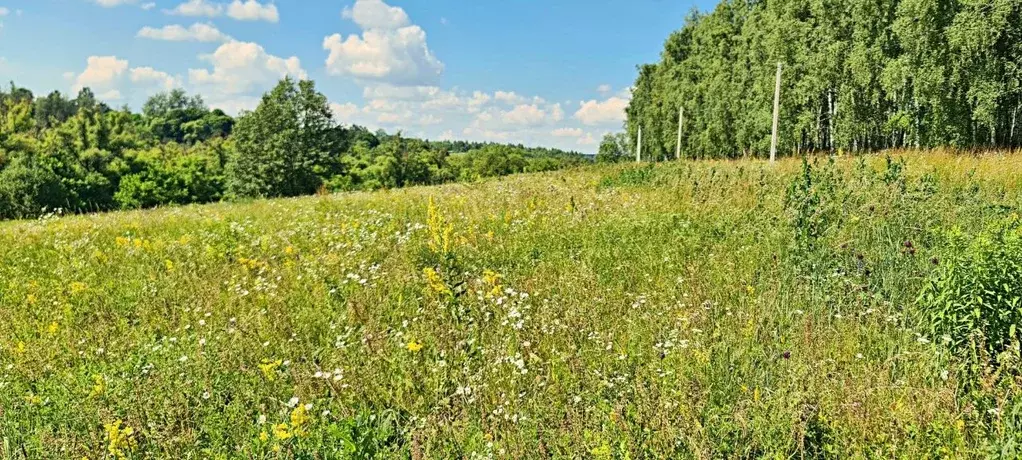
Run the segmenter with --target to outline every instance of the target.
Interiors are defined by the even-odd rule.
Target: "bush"
[[[951,235],[946,258],[932,275],[919,296],[919,303],[932,328],[933,336],[947,341],[958,352],[982,351],[995,356],[1019,340],[1019,327],[1022,322],[1022,235],[1017,217],[1013,217],[1008,224],[969,239],[958,232]]]

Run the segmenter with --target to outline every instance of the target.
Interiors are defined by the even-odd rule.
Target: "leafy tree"
[[[331,156],[332,146],[330,133],[333,127],[332,115],[325,96],[315,91],[314,83],[310,81],[297,82],[289,77],[280,81],[272,91],[264,96],[255,110],[240,117],[234,130],[235,150],[228,167],[228,187],[230,195],[241,197],[256,197],[293,196],[313,193],[323,184],[324,178],[334,166]]]

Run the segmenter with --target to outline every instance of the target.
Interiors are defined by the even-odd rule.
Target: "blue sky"
[[[619,130],[637,64],[656,61],[666,35],[680,27],[690,9],[713,7],[707,0],[672,1],[662,0],[129,0],[0,0],[0,77],[43,94],[54,89],[72,93],[86,85],[111,105],[138,108],[148,95],[178,87],[203,95],[208,104],[232,113],[256,107],[260,95],[286,74],[312,79],[332,103],[337,121],[425,137],[518,142],[592,152],[603,133]]]

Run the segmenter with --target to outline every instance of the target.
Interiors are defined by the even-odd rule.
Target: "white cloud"
[[[607,84],[603,84],[598,86],[597,90],[601,95],[605,96],[610,93],[612,89],[611,85]]]
[[[94,0],[95,3],[103,7],[108,8],[124,5],[136,4],[137,0]]]
[[[142,9],[147,11],[153,9],[157,5],[153,2],[149,2],[141,5]]]
[[[87,58],[87,65],[84,71],[76,76],[74,81],[73,90],[76,92],[85,87],[89,87],[96,91],[108,90],[118,83],[118,82],[127,70],[129,65],[127,60],[119,59],[115,56],[91,56]]]
[[[341,14],[343,18],[352,20],[361,28],[365,30],[372,29],[381,29],[394,30],[407,26],[411,24],[410,19],[406,13],[402,8],[389,6],[381,0],[357,0],[353,7],[346,7]]]
[[[131,82],[135,83],[152,84],[165,90],[170,90],[181,86],[180,78],[171,76],[168,73],[156,70],[151,67],[138,67],[130,69],[130,78]]]
[[[586,132],[584,136],[580,136],[577,141],[577,145],[590,146],[594,146],[598,144],[599,140],[594,134],[590,132]]]
[[[86,68],[80,73],[68,72],[64,74],[64,78],[72,83],[72,91],[77,92],[86,87],[90,88],[99,100],[118,101],[124,98],[124,92],[132,93],[138,91],[146,94],[181,87],[182,79],[151,67],[130,67],[128,60],[119,58],[115,56],[90,56],[87,60]]]
[[[205,17],[217,17],[223,14],[224,9],[222,5],[209,2],[205,0],[189,0],[170,10],[165,10],[166,14],[194,17],[198,16]]]
[[[329,52],[326,62],[327,71],[332,75],[351,76],[361,80],[384,82],[399,85],[422,85],[435,81],[443,73],[444,65],[431,52],[426,42],[426,33],[421,27],[412,24],[403,9],[390,6],[380,0],[356,0],[355,6],[344,10],[343,17],[353,20],[363,31],[361,35],[353,34],[344,39],[339,33],[326,37],[323,42],[323,49]]]
[[[8,15],[9,15],[9,9],[5,7],[0,7],[0,17],[4,17]]]
[[[543,123],[546,119],[548,113],[535,105],[523,105],[517,106],[510,111],[503,113],[501,118],[504,123],[514,125],[537,126]]]
[[[512,91],[508,92],[498,90],[494,94],[494,99],[498,101],[510,104],[518,104],[524,102],[525,98],[519,95]]]
[[[576,138],[582,136],[583,130],[579,128],[559,128],[551,131],[551,135],[557,137],[567,137]]]
[[[339,122],[344,123],[360,113],[360,110],[358,106],[349,102],[344,104],[332,103],[331,102],[330,107],[335,119]]]
[[[263,47],[255,43],[234,41],[223,44],[214,53],[199,57],[213,66],[212,71],[205,69],[188,69],[188,79],[191,84],[202,87],[207,91],[212,91],[214,96],[229,95],[238,95],[257,90],[267,90],[278,80],[288,75],[300,79],[307,79],[307,74],[301,66],[299,58],[295,57],[283,58],[267,53]]]
[[[574,118],[586,125],[609,125],[622,123],[625,119],[625,110],[630,101],[624,97],[614,96],[602,101],[592,100],[581,102],[579,110],[574,114]]]
[[[223,33],[211,24],[196,23],[187,28],[180,25],[169,25],[158,29],[151,27],[143,27],[137,34],[138,37],[156,40],[175,41],[221,42],[224,41],[232,41],[231,37]]]
[[[227,8],[227,15],[233,19],[245,21],[266,21],[275,23],[279,21],[279,14],[276,6],[272,3],[262,4],[255,0],[248,0],[244,1],[238,0],[234,0]]]

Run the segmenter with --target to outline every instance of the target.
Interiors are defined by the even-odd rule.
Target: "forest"
[[[327,99],[315,89],[314,82],[285,79],[263,97],[258,107],[235,118],[205,105],[201,97],[176,90],[151,96],[138,114],[125,107],[116,110],[97,100],[91,89],[84,88],[72,99],[57,91],[36,98],[30,90],[14,85],[0,91],[0,219],[31,218],[46,214],[90,212],[261,197],[275,197],[434,184],[510,174],[552,170],[590,161],[582,154],[553,149],[459,141],[427,141],[343,124],[333,118]]]
[[[681,156],[693,158],[762,157],[769,153],[776,64],[783,65],[778,152],[784,155],[815,151],[858,152],[894,148],[950,147],[963,149],[1016,148],[1022,143],[1022,1],[1013,0],[724,0],[710,13],[692,12],[681,29],[667,37],[659,62],[640,66],[627,116],[628,137],[634,142],[641,126],[644,151],[656,158],[675,158],[680,110],[684,109]]]

